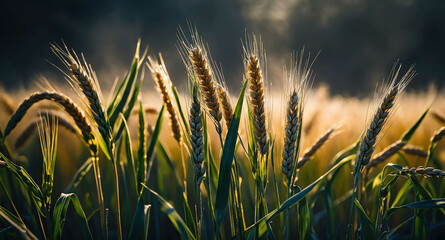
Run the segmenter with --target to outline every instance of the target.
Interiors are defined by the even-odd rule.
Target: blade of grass
[[[52,227],[53,235],[52,235],[54,239],[62,239],[62,232],[64,225],[66,221],[66,213],[71,202],[77,215],[80,221],[81,229],[84,239],[93,239],[89,228],[87,219],[78,198],[75,193],[65,194],[63,192],[55,204],[53,211]]]
[[[171,222],[176,229],[181,235],[184,239],[195,239],[195,238],[192,233],[183,220],[174,208],[174,207],[158,194],[154,191],[149,188],[144,184],[143,185],[144,187],[151,192],[154,197],[161,203],[162,209],[168,216]]]
[[[247,85],[247,81],[246,81],[241,91],[230,125],[225,141],[221,158],[217,192],[216,194],[215,207],[216,229],[218,234],[220,227],[220,225],[224,217],[228,201],[229,190],[230,186],[230,177],[235,148],[238,134],[238,129],[240,121],[245,90]]]

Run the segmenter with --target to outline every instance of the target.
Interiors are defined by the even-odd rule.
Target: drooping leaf
[[[182,238],[187,239],[195,239],[195,238],[192,233],[183,220],[172,205],[169,203],[157,193],[149,188],[144,184],[143,185],[144,187],[149,190],[156,199],[160,202],[162,209],[162,211],[166,213],[171,222],[178,232],[181,234]]]
[[[85,175],[89,172],[92,166],[92,158],[88,158],[84,163],[77,171],[75,175],[68,186],[66,187],[64,192],[67,193],[72,192],[72,189],[77,187],[83,179]]]
[[[16,230],[18,230],[23,239],[30,240],[36,240],[38,239],[26,226],[18,217],[11,213],[6,209],[0,206],[0,214],[1,218],[5,220],[11,224]]]
[[[84,212],[77,196],[73,193],[65,194],[63,192],[57,201],[54,206],[53,212],[52,225],[53,239],[62,239],[62,234],[63,228],[65,224],[67,211],[71,202],[73,206],[76,214],[80,222],[81,229],[84,239],[93,239],[88,225],[88,221]]]

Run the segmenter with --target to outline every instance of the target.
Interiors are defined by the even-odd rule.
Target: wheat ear
[[[416,167],[410,168],[406,167],[401,170],[400,174],[405,175],[409,174],[414,175],[422,175],[425,177],[431,177],[444,178],[445,176],[445,172],[439,169],[435,169],[432,167],[423,168],[425,167],[420,167],[414,168]]]
[[[374,151],[375,144],[378,136],[387,120],[390,111],[394,104],[396,96],[399,92],[398,86],[394,86],[385,96],[382,102],[374,116],[369,127],[366,132],[364,137],[362,141],[358,156],[359,161],[356,163],[360,165],[360,169],[363,169],[369,162]]]
[[[428,154],[422,149],[416,146],[410,145],[406,146],[401,150],[407,154],[415,156],[417,156],[421,157],[426,158]]]
[[[400,140],[398,140],[384,149],[384,150],[379,153],[375,155],[366,167],[367,172],[368,171],[372,168],[376,166],[382,162],[389,158],[393,155],[398,151],[402,149],[406,144],[407,143]]]
[[[112,135],[111,132],[111,127],[106,116],[106,114],[101,105],[100,100],[93,84],[93,78],[84,70],[82,66],[77,63],[72,57],[71,60],[70,70],[73,76],[78,82],[78,84],[84,94],[88,100],[91,111],[95,121],[98,125],[99,131],[109,145],[110,149],[112,149],[111,142]]]
[[[170,80],[161,56],[160,54],[161,64],[159,64],[155,59],[148,57],[149,62],[147,64],[152,74],[152,76],[156,83],[163,100],[163,103],[169,115],[170,124],[172,131],[173,135],[177,142],[181,142],[181,134],[179,122],[176,112],[171,100],[172,99],[169,93],[167,86],[170,85]]]
[[[222,118],[222,114],[220,108],[216,91],[216,83],[213,77],[211,69],[207,58],[203,53],[199,47],[189,50],[189,57],[192,63],[194,71],[197,76],[199,85],[200,86],[204,101],[205,104],[216,125],[218,133],[222,132],[220,123]]]
[[[267,150],[267,135],[266,128],[264,96],[264,86],[263,80],[262,73],[259,60],[257,56],[251,54],[248,59],[247,68],[247,77],[249,84],[249,88],[250,104],[252,108],[253,112],[253,120],[255,136],[261,154],[264,155]]]
[[[217,89],[219,98],[221,105],[223,109],[223,113],[224,119],[226,123],[227,129],[229,128],[232,118],[233,110],[232,105],[230,101],[230,98],[226,89],[219,85]]]
[[[297,139],[298,131],[298,119],[299,113],[298,109],[299,103],[298,99],[298,95],[295,90],[290,97],[288,104],[286,119],[285,135],[284,144],[282,166],[282,171],[286,176],[289,181],[292,175],[295,156],[295,143]]]
[[[44,100],[48,100],[52,101],[61,105],[66,112],[72,117],[75,122],[77,126],[81,131],[85,141],[89,146],[91,152],[92,150],[93,155],[97,155],[97,145],[93,135],[91,127],[87,121],[82,111],[71,99],[66,96],[56,93],[45,92],[41,93],[37,93],[33,94],[28,98],[24,100],[17,110],[13,115],[7,124],[6,129],[5,127],[4,137],[8,136],[9,134],[16,126],[21,120],[32,105],[40,101]]]
[[[191,133],[190,134],[192,146],[192,157],[194,166],[194,170],[197,182],[197,186],[199,186],[204,177],[205,172],[205,168],[203,167],[204,155],[203,135],[201,109],[199,101],[195,93],[192,102],[190,109],[189,120],[190,129]]]
[[[335,130],[335,128],[330,128],[325,132],[316,140],[314,144],[309,147],[309,148],[305,150],[303,155],[298,161],[297,165],[297,169],[299,169],[304,166],[306,162],[310,160],[317,150],[321,148],[323,145],[330,137]]]

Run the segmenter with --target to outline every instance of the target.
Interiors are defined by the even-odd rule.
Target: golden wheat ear
[[[77,126],[81,131],[85,141],[89,146],[91,151],[94,156],[97,155],[97,144],[93,134],[92,129],[90,125],[87,121],[83,112],[69,97],[56,93],[44,92],[42,93],[36,93],[24,100],[8,122],[4,134],[4,138],[10,134],[10,133],[17,125],[22,119],[31,106],[43,100],[47,100],[52,101],[60,105],[73,119]]]
[[[218,93],[219,99],[221,103],[222,109],[223,107],[223,113],[224,119],[226,123],[227,129],[229,128],[231,120],[232,120],[233,109],[232,106],[228,92],[225,87],[220,86],[219,85],[217,89]]]
[[[170,124],[173,136],[179,143],[181,140],[181,134],[179,122],[177,114],[173,105],[169,90],[171,83],[168,73],[161,55],[159,55],[160,59],[160,64],[155,58],[149,57],[148,58],[147,66],[150,70],[153,78],[157,85],[163,101],[163,103],[169,115]]]
[[[212,74],[212,71],[208,63],[208,59],[203,52],[199,46],[189,50],[189,57],[192,63],[194,71],[198,79],[198,83],[200,87],[204,102],[214,122],[217,124],[218,132],[221,132],[220,125],[222,118],[222,113],[219,105],[216,86],[217,85]]]

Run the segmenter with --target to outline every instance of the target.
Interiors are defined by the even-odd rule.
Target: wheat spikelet
[[[379,153],[375,155],[366,167],[367,170],[371,169],[371,168],[376,166],[382,162],[389,158],[393,155],[398,151],[402,149],[406,144],[407,143],[400,140],[398,140],[384,149],[384,150]]]
[[[148,56],[148,61],[147,65],[151,72],[153,78],[157,84],[157,85],[162,97],[164,105],[169,115],[170,124],[174,138],[179,142],[181,141],[181,134],[179,122],[178,117],[172,103],[170,95],[167,86],[171,85],[170,84],[170,80],[164,63],[161,54],[160,57],[161,64],[156,60]]]
[[[299,103],[298,99],[298,94],[294,91],[290,97],[288,104],[286,120],[284,147],[283,152],[282,171],[287,177],[288,180],[290,180],[292,175],[293,166],[295,157],[295,143],[297,139],[298,131],[298,109]]]
[[[426,158],[428,154],[422,149],[416,146],[408,145],[409,146],[405,146],[402,150],[404,152],[407,154],[408,154],[421,157]]]
[[[432,167],[422,168],[424,167],[420,167],[414,168],[416,167],[410,168],[406,167],[401,170],[400,174],[403,175],[411,174],[412,175],[422,175],[425,177],[431,177],[444,178],[445,176],[445,172],[439,169],[435,169]]]
[[[204,149],[202,128],[201,109],[199,101],[195,93],[192,102],[190,109],[189,119],[190,131],[191,131],[190,135],[192,146],[192,156],[194,165],[194,169],[197,182],[197,186],[199,186],[204,176],[205,172],[205,168],[203,167],[204,155]]]
[[[335,130],[335,128],[330,128],[325,132],[316,140],[314,144],[309,147],[309,148],[305,150],[303,156],[299,159],[296,167],[299,169],[304,166],[305,163],[310,160],[317,150],[321,148],[323,145],[330,137]]]
[[[442,127],[434,133],[433,138],[432,136],[431,141],[435,143],[439,141],[443,138],[444,135],[445,137],[445,126],[443,127]]]
[[[249,82],[249,90],[250,104],[252,108],[253,116],[253,120],[255,135],[256,140],[261,154],[264,155],[267,150],[267,140],[266,123],[265,116],[263,80],[261,69],[258,57],[252,54],[248,57],[247,70],[247,78]]]
[[[56,93],[45,92],[41,93],[37,93],[33,94],[25,100],[22,103],[16,111],[8,122],[6,127],[3,138],[9,135],[9,134],[16,126],[21,120],[32,105],[40,101],[44,100],[48,100],[52,101],[61,105],[66,112],[72,117],[75,122],[77,126],[81,131],[84,139],[89,146],[91,151],[93,155],[97,155],[97,146],[91,127],[87,121],[82,111],[71,99],[66,96]]]
[[[210,66],[208,63],[208,59],[199,47],[196,47],[188,51],[189,57],[192,63],[196,76],[197,76],[199,85],[203,96],[204,102],[212,118],[215,122],[217,126],[217,131],[221,133],[221,128],[220,123],[222,118],[222,114],[220,108],[216,91],[216,83],[214,80]]]
[[[229,128],[231,120],[232,120],[233,109],[231,104],[229,96],[226,89],[219,85],[217,89],[219,98],[221,105],[223,109],[223,113],[224,119],[226,123],[227,128]]]

